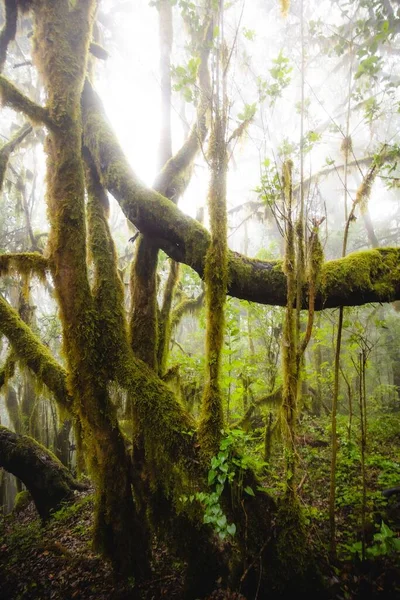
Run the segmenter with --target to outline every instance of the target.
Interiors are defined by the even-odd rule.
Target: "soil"
[[[76,493],[75,503],[62,509],[45,525],[41,525],[32,502],[17,514],[13,513],[1,519],[0,526],[0,600],[162,600],[182,600],[184,566],[172,560],[165,549],[154,544],[153,578],[137,586],[133,580],[122,581],[114,577],[110,565],[91,550],[91,534],[93,519],[93,489],[82,492]],[[392,600],[400,599],[399,564],[387,558],[366,563],[348,562],[326,569],[327,600],[371,599]],[[257,600],[253,598],[247,599],[238,592],[217,588],[206,600]]]

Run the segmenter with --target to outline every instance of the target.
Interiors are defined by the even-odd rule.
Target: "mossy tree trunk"
[[[31,494],[38,512],[42,519],[48,519],[52,511],[60,507],[60,503],[73,499],[73,490],[82,488],[73,479],[67,468],[63,466],[61,462],[44,447],[32,438],[15,433],[0,425],[0,466],[20,479]]]
[[[113,560],[115,566],[120,572],[142,574],[147,571],[147,556],[135,543],[137,520],[130,486],[129,465],[122,436],[117,423],[115,411],[107,390],[109,375],[105,368],[104,345],[112,345],[112,331],[104,331],[102,319],[108,316],[106,306],[100,317],[96,309],[104,290],[100,287],[92,290],[89,283],[86,259],[85,186],[81,142],[82,137],[80,99],[86,72],[87,58],[96,3],[92,0],[83,0],[75,5],[66,0],[39,0],[32,5],[34,20],[34,59],[40,73],[47,96],[46,111],[50,126],[46,142],[47,166],[47,196],[48,212],[51,228],[49,240],[51,268],[63,326],[63,343],[69,371],[69,385],[73,392],[74,410],[82,425],[87,447],[91,449],[91,468],[98,488],[95,525],[95,540],[98,547]]]
[[[228,283],[228,260],[226,186],[228,163],[227,142],[226,138],[227,130],[228,104],[226,92],[226,81],[227,67],[223,59],[223,50],[225,43],[223,31],[223,9],[221,4],[214,15],[219,28],[215,60],[214,83],[216,91],[212,113],[212,121],[208,155],[211,177],[208,194],[208,203],[211,237],[205,260],[204,276],[206,291],[206,311],[205,386],[202,401],[199,429],[199,441],[204,455],[210,458],[218,452],[224,421],[222,394],[220,384],[221,367],[225,325],[225,306]]]
[[[200,57],[198,80],[201,96],[197,113],[197,119],[187,139],[176,154],[172,156],[171,117],[171,53],[173,41],[172,6],[170,0],[161,0],[158,5],[159,19],[161,94],[161,107],[162,125],[159,148],[159,173],[153,185],[153,189],[177,205],[190,180],[194,159],[207,133],[205,115],[209,105],[209,90],[208,59],[210,48],[208,43],[209,33],[209,19],[207,18],[200,32],[192,32],[192,43],[197,46]],[[139,236],[135,259],[132,265],[131,278],[131,290],[132,302],[130,328],[131,343],[136,356],[145,362],[158,374],[162,376],[167,359],[171,310],[174,287],[178,276],[178,266],[172,262],[170,266],[170,276],[167,283],[162,308],[159,312],[157,298],[158,289],[157,274],[157,266],[159,245],[153,236],[144,234]]]

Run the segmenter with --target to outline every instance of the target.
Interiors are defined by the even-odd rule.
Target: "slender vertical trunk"
[[[205,270],[207,326],[206,331],[206,348],[205,387],[203,396],[199,429],[199,440],[204,454],[210,456],[217,454],[224,422],[222,396],[220,386],[220,376],[225,324],[224,313],[228,281],[226,184],[228,165],[228,160],[226,139],[227,115],[226,80],[226,71],[223,66],[222,51],[224,43],[223,14],[223,5],[220,1],[218,13],[219,35],[216,63],[215,80],[216,93],[212,127],[209,145],[209,159],[211,174],[208,196],[211,240],[206,257]]]

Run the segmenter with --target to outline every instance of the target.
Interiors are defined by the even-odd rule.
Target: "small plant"
[[[242,487],[243,474],[251,465],[254,469],[253,459],[242,451],[239,458],[238,449],[242,450],[252,437],[237,428],[228,432],[223,432],[224,436],[221,442],[219,453],[211,458],[211,467],[208,473],[208,485],[214,490],[210,492],[199,492],[189,497],[182,497],[183,501],[189,499],[190,503],[197,499],[204,508],[203,522],[212,525],[221,540],[234,536],[236,532],[236,523],[229,523],[221,505],[221,499],[226,483],[232,484],[236,480],[238,490],[252,496],[256,495],[250,486]]]
[[[374,558],[382,556],[389,556],[394,554],[400,552],[400,538],[398,538],[396,533],[382,520],[379,532],[375,533],[373,539],[374,543],[366,549],[366,556],[369,558]],[[358,541],[349,548],[351,552],[358,555],[361,559],[362,553],[362,542]]]

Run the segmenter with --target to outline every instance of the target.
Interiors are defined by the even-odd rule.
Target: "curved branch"
[[[72,399],[67,388],[67,374],[65,370],[53,357],[49,350],[23,321],[15,310],[0,296],[0,332],[7,337],[18,359],[22,360],[49,389],[53,394],[60,407],[69,410],[71,405]]]
[[[46,125],[49,129],[53,129],[57,126],[50,117],[47,109],[35,103],[22,93],[17,87],[4,77],[0,75],[0,93],[1,101],[4,106],[9,106],[15,110],[23,113],[31,120],[33,124]]]
[[[205,256],[210,243],[210,235],[199,222],[184,214],[170,201],[153,190],[146,188],[131,169],[105,116],[99,100],[90,85],[86,82],[83,97],[83,119],[85,144],[89,150],[100,174],[103,184],[118,201],[126,217],[142,232],[151,235],[157,244],[172,258],[191,266],[199,275],[203,277]],[[344,305],[348,306],[359,305],[371,302],[389,302],[400,298],[400,274],[399,270],[400,248],[382,248],[354,253],[342,259],[327,262],[322,266],[320,283],[317,290],[315,306],[316,310]],[[263,261],[246,257],[238,253],[229,251],[229,274],[228,295],[262,304],[286,306],[286,284],[281,261]],[[307,289],[303,294],[303,307],[307,308]]]

